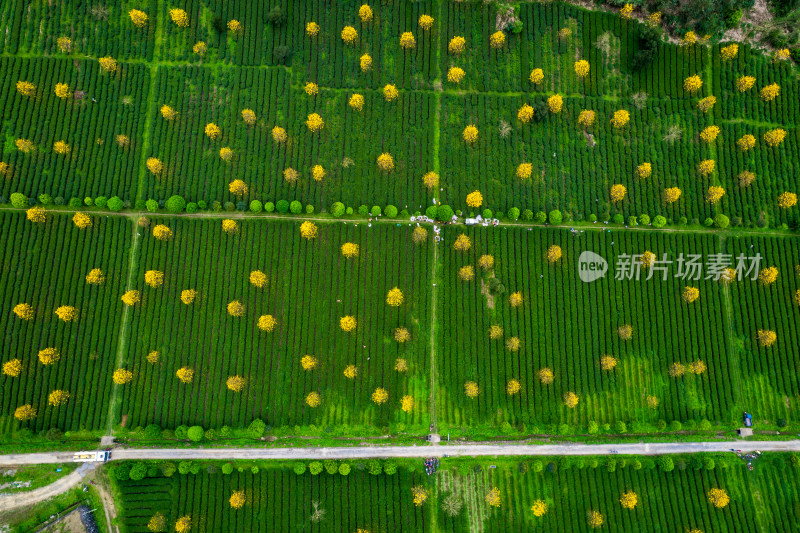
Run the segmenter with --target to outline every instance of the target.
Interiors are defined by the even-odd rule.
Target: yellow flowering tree
[[[506,37],[504,32],[500,31],[495,31],[497,32],[492,33],[490,37],[490,46],[495,49],[498,49],[503,47],[506,41]]]
[[[720,186],[710,186],[706,194],[706,200],[708,203],[715,204],[719,202],[725,193],[725,189]]]
[[[159,512],[152,516],[147,525],[148,530],[155,533],[160,532],[165,532],[167,529],[167,522],[166,518],[164,514]]]
[[[246,501],[245,492],[244,490],[238,490],[234,491],[229,499],[229,503],[232,509],[241,509],[244,505]]]
[[[411,32],[402,32],[400,39],[400,44],[401,48],[406,49],[411,49],[415,48],[416,44],[415,38]]]
[[[305,399],[305,403],[310,407],[314,408],[318,407],[321,403],[321,395],[317,392],[312,392],[307,395]]]
[[[743,151],[747,151],[751,149],[755,146],[756,142],[756,137],[750,134],[746,134],[739,138],[736,142],[738,148]]]
[[[364,99],[363,95],[357,93],[352,95],[349,99],[348,104],[351,108],[357,111],[362,111],[364,104]]]
[[[393,336],[395,341],[402,344],[410,340],[411,336],[409,330],[404,327],[399,327],[394,330]]]
[[[563,100],[562,95],[556,94],[549,97],[547,101],[548,107],[551,112],[555,114],[560,113],[563,107]]]
[[[434,22],[434,18],[426,14],[424,14],[419,17],[418,23],[420,28],[424,30],[430,30]]]
[[[23,96],[30,97],[34,95],[36,90],[36,86],[31,82],[19,80],[16,84],[16,89],[19,94]]]
[[[470,207],[478,209],[483,203],[483,197],[480,191],[476,190],[466,195],[466,204]]]
[[[644,162],[637,166],[636,171],[636,176],[641,179],[645,179],[650,177],[652,173],[652,165],[648,162]]]
[[[625,126],[629,123],[630,119],[630,113],[626,110],[618,110],[614,112],[614,113],[610,121],[611,125],[615,128],[621,128]]]
[[[745,92],[749,90],[754,86],[756,79],[752,76],[742,76],[737,79],[736,83],[736,87],[739,92]]]
[[[171,239],[173,235],[172,229],[163,224],[159,224],[154,227],[152,233],[155,238],[161,241],[166,241]]]
[[[631,3],[627,3],[623,5],[623,6],[620,10],[620,14],[621,18],[626,19],[631,19],[633,14],[634,7]]]
[[[401,399],[400,406],[401,410],[407,413],[412,412],[414,405],[414,398],[409,395],[404,395]]]
[[[390,153],[383,153],[378,156],[377,161],[377,165],[379,169],[385,172],[391,172],[394,168],[394,162],[393,158]]]
[[[633,335],[633,327],[629,324],[623,324],[617,328],[617,332],[620,339],[625,340],[630,340]]]
[[[375,389],[371,396],[372,402],[378,405],[381,405],[387,402],[389,396],[387,390],[379,387]]]
[[[184,515],[186,516],[181,517],[176,521],[175,528],[176,533],[186,533],[190,530],[191,526],[191,517],[188,515]]]
[[[518,351],[521,345],[521,340],[517,337],[511,337],[506,340],[505,346],[508,351],[514,352]]]
[[[579,401],[578,395],[571,391],[567,391],[563,396],[563,400],[566,407],[570,408],[574,408],[578,405]]]
[[[738,52],[738,45],[734,43],[723,47],[720,50],[720,55],[724,62],[733,59],[737,56]]]
[[[431,190],[439,186],[439,180],[440,178],[438,174],[432,171],[431,171],[422,176],[424,186],[430,190]]]
[[[245,387],[247,382],[245,378],[241,376],[237,375],[227,377],[226,384],[227,389],[236,392],[241,392]]]
[[[26,216],[27,220],[33,223],[39,224],[40,223],[45,223],[47,219],[46,211],[43,207],[35,206],[30,208],[26,212]]]
[[[418,507],[422,506],[427,500],[429,496],[429,494],[427,490],[421,486],[416,486],[411,488],[411,491],[414,505]]]
[[[347,365],[344,370],[343,373],[344,376],[349,379],[353,379],[357,376],[358,372],[357,366],[353,365]]]
[[[351,242],[347,242],[341,246],[341,252],[344,257],[349,258],[355,257],[359,255],[359,245]]]
[[[189,23],[188,13],[185,10],[177,8],[173,8],[169,10],[169,14],[172,21],[176,26],[183,28],[188,27]]]
[[[237,222],[231,219],[222,219],[222,228],[224,233],[229,234],[234,234],[238,232],[238,226]]]
[[[143,11],[136,9],[131,9],[128,13],[129,18],[134,25],[140,28],[144,28],[148,22],[148,15]]]
[[[699,75],[694,75],[686,78],[683,83],[683,87],[686,92],[693,93],[697,92],[703,86],[703,82]]]
[[[310,240],[316,238],[318,234],[318,227],[313,223],[309,221],[304,221],[300,226],[300,232],[301,236],[307,240]]]
[[[272,332],[277,324],[276,319],[271,315],[263,315],[258,318],[257,327],[263,331]]]
[[[502,501],[499,489],[500,488],[494,487],[486,494],[485,499],[486,503],[491,507],[501,507]]]
[[[186,289],[182,290],[180,298],[182,303],[186,305],[192,304],[195,300],[198,292],[194,289]]]
[[[707,493],[707,497],[709,502],[716,508],[720,509],[725,507],[730,503],[730,498],[725,489],[717,488],[711,488]]]
[[[471,241],[468,236],[464,234],[460,234],[456,239],[453,246],[455,250],[464,252],[468,251],[471,247]]]
[[[465,142],[469,144],[474,144],[478,139],[478,129],[474,124],[470,124],[464,128],[462,133],[462,137]]]
[[[771,330],[765,330],[759,329],[756,333],[756,338],[760,347],[769,347],[775,344],[777,340],[777,336],[775,331]]]
[[[692,303],[696,301],[700,296],[700,292],[698,288],[694,287],[687,286],[683,288],[682,297],[683,300],[688,303]]]
[[[610,196],[612,202],[618,202],[623,201],[626,195],[627,191],[625,186],[621,184],[613,184],[610,190]]]
[[[37,410],[30,404],[26,404],[20,406],[15,409],[14,416],[17,420],[22,421],[26,421],[31,420],[37,416]]]
[[[578,120],[578,125],[587,128],[592,126],[595,120],[595,115],[596,117],[595,111],[591,110],[583,110],[579,113]]]
[[[318,164],[312,167],[312,179],[315,181],[322,181],[326,174],[323,166]]]
[[[105,276],[102,270],[98,268],[94,268],[88,273],[85,278],[86,283],[92,285],[101,285],[105,280]]]
[[[274,126],[271,131],[271,136],[274,142],[281,144],[285,143],[287,141],[288,137],[286,130],[283,128],[278,126]],[[309,114],[307,124],[308,126],[308,121],[312,121],[311,120],[312,115]],[[317,114],[317,116],[321,122],[322,119]]]
[[[312,370],[318,366],[318,359],[311,355],[306,355],[301,358],[301,366],[303,370],[308,371]]]
[[[428,230],[420,226],[416,226],[412,232],[412,241],[416,244],[421,244],[427,241],[428,234]]]
[[[386,303],[390,306],[396,307],[401,305],[404,301],[404,296],[402,292],[399,288],[395,286],[387,293],[386,299]]]
[[[240,317],[244,315],[246,310],[245,306],[241,302],[237,300],[233,300],[227,304],[226,308],[229,315],[233,317]]]
[[[70,306],[59,306],[55,311],[56,316],[63,322],[69,322],[77,320],[78,316],[78,311],[76,307]]]
[[[54,152],[61,155],[65,155],[69,153],[71,149],[70,145],[63,140],[59,140],[54,143],[53,148]]]
[[[676,187],[671,187],[664,190],[664,198],[666,203],[673,203],[677,201],[681,196],[682,192],[680,188]]]
[[[113,382],[118,385],[123,385],[129,383],[133,378],[132,372],[124,368],[120,368],[115,370],[112,376]]]
[[[363,54],[359,59],[360,69],[364,72],[371,70],[372,64],[372,57],[368,54]]]
[[[15,140],[15,144],[16,148],[22,152],[27,154],[32,152],[35,150],[35,146],[33,142],[28,139],[19,138]]]
[[[780,87],[777,83],[773,83],[762,88],[760,92],[760,98],[764,101],[768,102],[773,100],[780,95]]]
[[[117,61],[113,57],[109,56],[100,57],[98,61],[102,71],[109,73],[113,73],[117,71],[119,67]]]
[[[623,508],[631,510],[635,509],[638,503],[638,495],[633,491],[624,491],[619,500]]]
[[[501,326],[497,325],[492,325],[489,329],[489,335],[491,339],[497,339],[501,338],[503,334],[503,330]]]
[[[467,381],[464,386],[466,396],[470,398],[476,398],[480,393],[480,389],[477,383],[473,381]]]
[[[48,394],[48,404],[51,406],[60,406],[65,405],[69,401],[70,397],[70,392],[63,390],[54,390]]]
[[[542,384],[547,385],[553,383],[554,379],[554,373],[551,368],[543,367],[537,373],[537,377]]]
[[[64,83],[57,83],[54,88],[54,92],[57,97],[63,99],[69,98],[72,94],[71,90],[68,84]]]
[[[160,359],[160,354],[157,350],[153,350],[146,355],[146,361],[151,364],[155,364],[159,363]]]
[[[535,68],[530,72],[529,78],[531,82],[537,85],[541,83],[544,79],[543,69],[539,68]]]
[[[448,49],[451,54],[457,55],[463,53],[465,49],[466,42],[464,37],[460,36],[455,36],[448,42]]]
[[[221,128],[217,124],[213,123],[208,123],[205,127],[204,131],[207,137],[212,140],[216,140],[221,138]]]
[[[465,76],[465,72],[462,68],[453,66],[449,68],[447,72],[447,80],[452,83],[460,83]]]
[[[370,6],[366,4],[359,7],[359,17],[361,21],[365,23],[371,21],[373,17],[373,12]]]
[[[646,403],[649,409],[657,409],[659,404],[659,401],[657,397],[652,395],[648,395],[646,398]]]
[[[547,513],[548,507],[544,500],[538,499],[540,500],[535,500],[531,508],[531,510],[536,517],[542,517]]]
[[[388,103],[394,100],[398,97],[399,93],[395,85],[391,84],[388,84],[383,87],[382,91],[384,98]]]
[[[192,382],[194,375],[194,370],[189,367],[184,367],[179,368],[176,372],[176,375],[179,380],[185,384]]]
[[[68,53],[72,51],[73,45],[72,41],[69,37],[63,36],[58,37],[56,42],[57,46],[62,53]]]
[[[507,382],[506,391],[508,395],[515,395],[521,391],[521,383],[516,379],[512,379]]]
[[[586,60],[582,59],[574,62],[574,69],[575,73],[578,78],[585,78],[588,74],[590,70],[590,63]]]
[[[797,194],[790,192],[784,192],[778,196],[778,206],[784,209],[791,208],[797,204]]]
[[[590,510],[587,514],[587,521],[588,525],[592,528],[599,528],[603,526],[604,520],[604,515],[598,511],[594,510]]]
[[[304,91],[306,94],[310,96],[314,96],[318,94],[319,90],[318,86],[316,83],[312,82],[307,82],[304,87]]]
[[[17,358],[9,360],[3,363],[2,368],[2,374],[11,377],[16,377],[20,375],[22,371],[23,367],[21,360]]]
[[[267,277],[265,273],[259,270],[253,270],[249,275],[249,283],[254,286],[258,288],[262,288],[266,285],[267,281]]]
[[[710,159],[706,159],[699,162],[697,166],[697,170],[698,174],[704,177],[709,175],[714,172],[716,164],[714,160]]]
[[[551,245],[547,250],[545,255],[548,262],[552,264],[560,260],[562,256],[562,250],[560,246],[556,245]]]
[[[529,123],[533,119],[534,111],[533,107],[526,103],[519,109],[517,115],[517,119],[521,122],[525,124]]]
[[[29,320],[33,319],[34,315],[34,309],[30,304],[26,303],[21,303],[16,305],[13,309],[13,313],[19,318],[23,320]]]
[[[145,274],[144,279],[146,284],[152,288],[156,288],[162,286],[164,281],[164,276],[163,272],[155,270],[148,270]]]
[[[495,264],[495,260],[493,256],[488,254],[484,254],[479,258],[478,262],[478,266],[484,270],[489,270],[493,268]]]
[[[208,49],[208,48],[207,44],[203,41],[199,41],[193,45],[193,51],[196,55],[203,56],[207,53]]]
[[[701,140],[707,143],[712,143],[716,139],[720,132],[720,128],[716,125],[712,125],[705,128],[701,131],[700,136]]]
[[[312,113],[307,116],[306,125],[309,130],[313,133],[316,133],[320,131],[324,128],[324,122],[321,116],[317,113]],[[275,131],[273,128],[273,138],[275,138]],[[286,142],[284,141],[277,141],[280,142]]]
[[[340,318],[340,327],[343,331],[347,332],[351,332],[355,330],[357,326],[357,322],[354,316],[350,315],[347,315]]]
[[[158,175],[162,172],[163,168],[163,163],[159,159],[154,157],[151,157],[146,160],[146,167],[150,173],[154,175]]]
[[[347,44],[354,44],[358,38],[358,32],[351,26],[345,26],[341,33],[341,37],[343,41]]]
[[[608,371],[614,370],[618,363],[618,359],[616,357],[609,355],[603,355],[600,359],[600,365],[603,370]]]
[[[285,169],[284,168],[283,176],[285,181],[290,184],[295,184],[299,179],[300,175],[298,171],[290,167]]]
[[[241,22],[236,19],[232,19],[227,22],[227,27],[230,32],[234,34],[242,33],[243,28]]]
[[[138,290],[128,290],[120,297],[123,303],[128,306],[132,306],[140,301],[140,296]]]
[[[519,307],[523,302],[523,297],[521,293],[522,292],[516,291],[518,292],[513,292],[509,297],[509,302],[512,307]]]
[[[775,147],[781,144],[784,140],[786,136],[786,131],[780,127],[776,129],[768,130],[763,136],[764,141],[771,147]]]
[[[688,31],[684,36],[681,42],[682,47],[683,46],[689,46],[693,45],[698,42],[697,41],[697,37],[694,31]]]

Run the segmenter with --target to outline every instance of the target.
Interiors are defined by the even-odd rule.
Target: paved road
[[[800,440],[782,441],[740,441],[608,444],[560,444],[548,445],[526,444],[488,444],[472,443],[453,445],[322,447],[264,448],[117,449],[112,452],[112,460],[183,460],[288,459],[312,460],[319,459],[348,459],[402,457],[414,458],[419,457],[465,456],[514,456],[609,455],[614,451],[621,455],[653,455],[707,452],[724,452],[735,449],[747,452],[758,450],[767,451],[800,452]],[[47,453],[0,455],[0,465],[59,463],[71,461],[71,453]]]
[[[0,514],[18,507],[32,505],[51,498],[67,491],[77,485],[82,480],[85,475],[96,467],[96,463],[84,463],[77,469],[69,474],[46,486],[27,492],[22,492],[0,495]],[[24,463],[14,463],[17,464],[26,464]]]

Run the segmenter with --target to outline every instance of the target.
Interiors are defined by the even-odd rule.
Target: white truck
[[[79,452],[75,452],[73,456],[73,462],[106,462],[110,459],[111,453],[110,451],[83,451]]]

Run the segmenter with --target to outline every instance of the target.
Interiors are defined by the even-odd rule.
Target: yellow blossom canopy
[[[396,307],[401,305],[404,300],[404,296],[401,290],[397,287],[394,287],[388,291],[386,298],[386,303],[390,306]]]

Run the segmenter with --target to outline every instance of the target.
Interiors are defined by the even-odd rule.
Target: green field
[[[506,214],[513,207],[534,212],[560,209],[569,220],[663,215],[670,224],[700,223],[723,212],[735,226],[797,226],[797,208],[778,208],[778,195],[797,192],[793,178],[798,150],[798,75],[790,61],[774,62],[742,43],[735,59],[721,59],[721,44],[681,46],[656,41],[653,61],[637,69],[634,59],[646,42],[644,24],[559,3],[525,3],[519,6],[521,33],[508,32],[503,48],[493,49],[488,39],[498,6],[475,2],[376,2],[370,22],[359,20],[359,1],[343,1],[332,8],[320,0],[291,5],[284,0],[269,7],[245,2],[190,1],[183,3],[188,17],[187,28],[171,22],[167,3],[153,1],[134,6],[148,13],[148,24],[138,29],[119,7],[41,5],[24,10],[22,0],[13,0],[0,10],[4,81],[2,96],[5,140],[0,157],[11,169],[0,189],[2,204],[16,191],[34,199],[42,194],[57,204],[117,196],[133,207],[178,194],[206,209],[228,201],[244,210],[250,202],[300,201],[320,212],[339,200],[351,208],[393,205],[410,213],[424,211],[433,199],[466,211],[466,195],[476,189],[484,194],[483,208]],[[787,133],[781,146],[769,147],[762,135],[778,127]],[[558,115],[546,111],[546,99],[556,93],[564,96],[564,108]],[[519,122],[516,111],[525,103],[539,110],[531,124]],[[705,83],[695,95],[684,90],[682,80],[697,73]],[[619,130],[608,122],[617,109],[630,112],[630,123]],[[119,61],[116,73],[102,73],[96,59],[110,55]],[[375,159],[382,153],[392,154],[396,167],[390,172],[378,170]],[[312,134],[304,124],[309,113],[319,113],[326,126]],[[441,175],[439,189],[425,190],[421,177],[431,170]],[[757,92],[773,82],[780,86],[780,96],[764,102]],[[578,127],[577,114],[585,109],[596,111],[594,126]],[[478,142],[468,146],[460,136],[470,123],[479,128]],[[719,137],[708,145],[697,137],[711,124],[720,128]],[[735,144],[745,133],[756,136],[756,147],[744,153]],[[576,59],[587,59],[591,68],[584,80],[576,77],[573,66]],[[360,35],[354,44],[343,43],[340,30],[349,23]],[[744,74],[756,77],[753,89],[739,93],[735,81]],[[705,197],[709,186],[724,187],[723,200],[711,205]],[[447,46],[454,35],[466,38],[465,51],[454,55]],[[709,177],[698,176],[697,164],[706,158],[717,162]],[[664,188],[680,187],[683,196],[673,204],[664,203]],[[618,183],[628,188],[625,200],[611,201],[609,188]],[[56,83],[68,83],[74,94],[61,100],[52,93]],[[231,195],[227,185],[236,178],[247,182],[247,193]],[[698,100],[713,95],[718,102],[708,114],[697,109]],[[533,165],[532,176],[521,181],[514,172],[523,161]],[[416,47],[405,51],[399,44],[401,32],[413,33]],[[17,80],[35,84],[34,94],[26,97],[15,90]],[[363,111],[352,110],[346,102],[356,92],[365,98]],[[381,89],[390,83],[400,90],[397,100],[385,101]],[[288,141],[276,144],[269,133],[275,126],[286,129]],[[637,165],[652,163],[652,176],[643,180],[634,175]],[[447,80],[447,69],[456,66],[466,73],[458,84]],[[221,137],[211,141],[203,132],[209,122],[221,127]],[[155,176],[145,166],[149,157],[160,159],[164,169]],[[54,154],[52,144],[61,139],[72,147],[68,155]],[[30,138],[36,151],[22,154],[14,141]],[[738,175],[745,170],[757,174],[751,186],[740,186]],[[283,23],[269,22],[272,6],[284,9]],[[422,14],[434,17],[433,27],[424,31],[417,23]],[[56,44],[57,37],[71,37],[72,49],[62,52]],[[166,104],[177,112],[177,118],[165,121],[159,110]],[[533,68],[542,68],[544,80],[536,85],[528,79]],[[240,113],[247,108],[255,113],[255,124],[246,125]],[[297,184],[283,180],[286,168],[299,172]],[[321,182],[310,177],[315,164],[326,169]],[[360,71],[361,55],[372,57],[372,70]],[[306,24],[313,21],[320,27],[317,36],[306,35]],[[202,57],[191,50],[199,40],[209,48]],[[237,34],[224,28],[235,18],[243,27]],[[234,150],[231,162],[219,158],[223,146]],[[318,95],[303,92],[308,81],[319,85]],[[117,146],[117,135],[127,135],[129,145]],[[286,59],[275,56],[286,47]]]
[[[92,217],[92,228],[78,229],[67,216],[49,216],[45,225],[33,225],[20,213],[0,212],[0,220],[4,229],[0,236],[2,254],[0,278],[3,312],[0,316],[0,329],[3,333],[2,363],[17,359],[23,364],[20,376],[0,375],[2,432],[6,434],[21,425],[13,416],[17,406],[32,404],[38,411],[38,416],[22,425],[34,431],[60,428],[63,432],[104,427],[113,386],[109,378],[116,364],[121,317],[119,297],[127,281],[132,228],[127,220],[114,217]],[[71,396],[66,405],[55,407],[48,405],[48,396],[54,390],[67,390]],[[61,359],[49,365],[41,364],[36,354],[47,348],[57,348]],[[59,306],[77,307],[77,321],[63,322],[54,314]],[[102,269],[106,281],[101,285],[88,285],[84,277],[94,268]],[[30,320],[19,319],[11,310],[20,303],[28,303],[34,311]]]
[[[197,473],[178,474],[174,465],[148,465],[145,479],[118,481],[123,532],[144,532],[149,519],[161,512],[170,528],[181,517],[190,516],[193,531],[385,531],[481,532],[520,531],[590,531],[586,512],[593,510],[603,514],[603,531],[721,531],[793,532],[800,517],[796,504],[800,488],[787,456],[773,455],[757,459],[753,471],[748,471],[740,459],[729,457],[666,457],[675,470],[665,472],[661,458],[638,457],[614,458],[524,458],[513,460],[444,459],[440,471],[431,479],[422,472],[421,462],[404,462],[394,475],[368,473],[369,463],[347,463],[352,469],[348,476],[323,472],[314,477],[308,469],[299,476],[288,467],[271,465],[251,474],[250,464],[241,464],[228,475],[222,473],[220,464],[198,463],[184,465]],[[731,500],[725,508],[715,509],[706,498],[709,489],[724,488]],[[619,500],[623,492],[634,492],[639,500],[633,511],[622,507]],[[428,492],[428,500],[415,508],[411,488],[419,485]],[[244,490],[245,506],[233,510],[228,500],[235,491]],[[500,493],[500,507],[490,507],[484,497],[495,487]],[[548,512],[537,518],[530,508],[537,499],[545,502]],[[326,511],[320,521],[311,520],[315,508]],[[452,500],[461,505],[454,516],[447,511]],[[163,478],[164,467],[173,474]],[[130,470],[131,464],[116,468]]]
[[[133,286],[142,290],[143,302],[133,309],[123,365],[134,371],[135,380],[124,388],[122,414],[128,414],[130,427],[154,423],[166,428],[194,424],[217,428],[223,425],[238,427],[260,417],[275,426],[349,427],[353,430],[389,427],[419,431],[427,427],[429,415],[429,379],[431,244],[414,245],[410,228],[381,224],[368,229],[367,224],[323,224],[316,239],[309,241],[301,237],[298,222],[242,221],[237,235],[223,233],[220,220],[152,219],[143,234]],[[152,226],[163,223],[173,229],[174,239],[163,243],[152,236]],[[163,271],[164,285],[154,289],[144,284],[145,270]],[[239,374],[249,382],[241,393],[226,390],[226,378]],[[391,307],[384,301],[391,288],[400,287],[406,301],[399,307]],[[189,384],[181,384],[175,373],[183,365],[194,369],[196,378]],[[277,324],[271,333],[257,328],[260,315],[274,315]],[[229,317],[225,307],[235,299],[247,308],[243,317]],[[377,407],[369,397],[380,386],[390,393],[387,403]],[[261,270],[268,278],[264,287],[256,288],[248,281],[251,271]],[[343,316],[354,316],[358,323],[354,332],[343,332],[338,325]],[[359,256],[344,258],[340,249],[347,242],[359,243]],[[407,327],[412,339],[401,344],[392,339],[396,328]],[[322,395],[322,405],[311,409],[303,400],[311,391]],[[398,406],[403,395],[413,396],[416,407],[408,414]],[[194,288],[199,294],[193,304],[181,303],[181,291]],[[319,366],[306,372],[301,365],[302,356],[314,355]],[[401,373],[394,370],[397,359],[406,359],[409,371]],[[342,374],[348,365],[357,366],[357,376],[350,380]],[[160,363],[148,364],[146,355],[154,350],[160,352]]]
[[[7,212],[3,267],[6,312],[3,319],[7,350],[1,362],[21,359],[21,375],[2,375],[4,432],[84,429],[201,426],[207,429],[241,428],[259,418],[279,434],[425,433],[433,421],[441,432],[472,436],[506,433],[635,433],[739,427],[743,410],[753,413],[761,429],[796,425],[800,384],[797,379],[798,319],[798,240],[790,237],[587,228],[581,232],[520,226],[443,228],[441,241],[412,242],[413,224],[318,221],[318,236],[310,241],[301,236],[300,221],[237,218],[237,233],[223,232],[223,218],[90,216],[94,226],[80,231],[68,215],[50,213],[43,225],[27,221],[24,214]],[[739,253],[762,255],[761,268],[777,267],[778,279],[768,286],[743,276],[729,286],[708,276],[707,264],[698,281],[679,278],[679,254],[701,254],[705,264],[716,254],[729,254],[723,265],[735,266]],[[666,281],[657,273],[650,280],[615,279],[620,257],[649,251],[670,261]],[[578,278],[578,255],[589,249],[611,262],[607,277],[588,284]],[[36,354],[49,346],[60,350],[62,359],[51,365],[40,364]],[[39,415],[27,423],[12,419],[17,406],[32,404]],[[77,307],[78,321],[64,323],[53,313],[61,304]],[[72,396],[63,407],[48,406],[48,394],[54,390],[67,390]],[[103,286],[88,285],[84,278],[92,268],[101,268],[107,277]],[[118,367],[132,371],[132,382],[115,386],[110,378]],[[128,308],[119,298],[127,289],[139,290],[141,301]],[[23,320],[11,311],[21,302],[32,305],[33,319]],[[386,304],[387,293],[397,286],[405,299],[398,308]],[[774,331],[775,343],[760,347],[757,330]],[[699,289],[699,298],[690,304],[681,299],[685,286]],[[145,280],[148,272],[161,272],[164,284],[152,288]],[[465,252],[453,249],[458,235],[469,236],[471,247]],[[559,245],[563,256],[551,265],[546,259],[547,249]],[[357,326],[351,333],[341,330],[340,318],[354,316]],[[173,231],[170,240],[158,240],[153,233],[159,224]],[[272,331],[259,329],[259,319],[268,314],[277,322]],[[230,316],[226,306],[236,300],[244,306],[243,316]],[[347,242],[359,245],[357,257],[344,257],[341,248]],[[227,380],[235,375],[245,380],[242,390],[228,389]],[[386,403],[375,403],[371,395],[380,387],[389,393]],[[249,281],[252,271],[262,271],[265,283],[259,288]],[[480,392],[474,399],[466,396],[465,383],[476,382]],[[554,373],[553,383],[542,383],[538,373],[545,367]],[[407,328],[410,338],[405,343],[395,340],[396,328]],[[188,384],[176,377],[182,367],[195,372]],[[475,278],[466,282],[458,276],[462,268],[471,266]],[[320,405],[312,408],[305,400],[312,391],[320,394]],[[479,265],[482,255],[492,255],[495,265],[487,270]],[[575,408],[564,405],[567,391],[579,396]],[[614,369],[602,369],[602,356],[614,357]],[[618,327],[631,325],[631,340],[622,339]],[[317,366],[304,370],[302,357],[313,356]],[[182,293],[196,290],[194,302],[182,303]],[[400,401],[411,396],[414,406],[404,413]],[[523,303],[513,308],[509,298],[518,291]],[[507,393],[509,381],[519,381],[519,392]],[[685,370],[681,376],[669,374],[676,363]],[[343,374],[349,365],[357,367],[354,378]],[[407,371],[395,370],[399,359],[406,361]],[[492,340],[491,326],[502,328]]]
[[[796,239],[744,237],[589,229],[576,235],[566,230],[536,230],[501,228],[449,229],[444,232],[447,251],[443,259],[443,292],[437,312],[443,322],[437,350],[439,379],[440,426],[456,429],[483,424],[494,427],[504,423],[526,427],[531,433],[552,432],[557,424],[568,424],[566,431],[583,430],[591,423],[608,424],[623,422],[634,431],[672,421],[739,423],[742,411],[758,412],[760,421],[772,423],[792,417],[800,390],[795,378],[798,308],[792,297],[800,284],[794,266],[799,253]],[[776,282],[768,286],[743,278],[728,287],[714,279],[695,281],[676,278],[678,254],[702,254],[705,263],[713,253],[738,255],[742,252],[763,254],[763,267],[777,266],[780,273]],[[621,254],[642,254],[648,250],[673,262],[666,281],[656,274],[648,281],[646,268],[641,280],[615,280],[615,262]],[[578,278],[578,256],[585,250],[597,252],[611,263],[608,276],[588,285]],[[706,373],[670,378],[669,369],[673,363],[688,364],[700,360],[707,365]],[[775,330],[778,340],[774,346],[761,348],[754,339],[757,329]],[[467,253],[452,249],[455,238],[462,233],[470,237],[473,245]],[[700,298],[689,305],[680,298],[685,285],[699,288]],[[546,252],[551,245],[561,246],[563,257],[554,264],[547,263]],[[552,384],[542,384],[537,376],[541,368],[550,368],[556,376]],[[475,381],[482,390],[476,399],[465,396],[465,382]],[[613,371],[600,368],[601,356],[610,354],[619,361]],[[576,408],[565,407],[562,397],[570,390],[581,398]],[[493,255],[496,267],[484,271],[477,264],[483,254]],[[472,282],[459,279],[460,268],[471,265],[476,275]],[[514,378],[521,383],[521,392],[509,397],[505,385]],[[616,329],[625,324],[633,326],[632,339],[623,341]],[[524,303],[515,309],[509,304],[510,294],[520,291]],[[504,330],[498,339],[490,339],[489,328],[495,324]],[[518,351],[510,351],[504,343],[513,337],[520,340]],[[491,291],[490,278],[499,280],[503,289]],[[658,399],[656,407],[648,404],[649,395]]]

